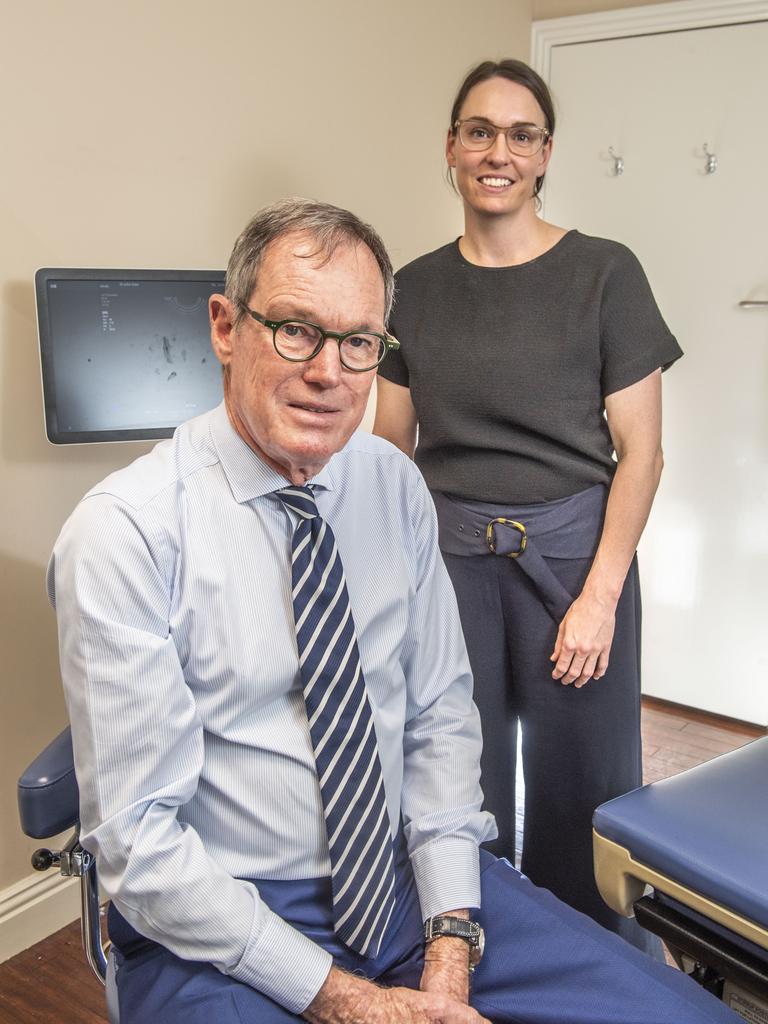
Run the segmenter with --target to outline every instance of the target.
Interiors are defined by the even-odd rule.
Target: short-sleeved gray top
[[[610,484],[614,471],[613,448],[604,415],[604,398],[673,363],[683,353],[661,316],[644,273],[635,256],[622,244],[571,231],[540,257],[522,265],[497,268],[475,266],[464,259],[455,241],[414,261],[398,272],[395,306],[390,328],[401,343],[400,353],[390,353],[378,371],[385,379],[409,387],[420,425],[416,461],[431,488],[459,497],[509,504],[533,503],[565,497],[600,482]]]

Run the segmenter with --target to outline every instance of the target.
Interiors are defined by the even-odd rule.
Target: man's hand
[[[383,988],[367,980],[333,967],[320,991],[302,1016],[312,1024],[491,1024],[468,1005],[441,993],[413,990],[401,987]]]
[[[555,647],[550,660],[556,662],[552,675],[553,679],[560,679],[564,686],[573,683],[578,689],[592,678],[600,679],[607,670],[615,626],[616,601],[597,597],[585,589],[569,608],[559,627]]]
[[[469,948],[467,942],[461,938],[441,937],[434,940],[427,945],[425,953],[425,962],[420,984],[421,991],[444,995],[466,1005],[469,998]]]

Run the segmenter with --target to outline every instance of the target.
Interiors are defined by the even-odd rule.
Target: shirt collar
[[[211,427],[211,438],[234,498],[239,503],[244,503],[288,486],[290,481],[267,464],[240,436],[231,424],[224,401],[212,412]],[[306,482],[316,487],[329,490],[334,490],[333,457],[316,476]]]

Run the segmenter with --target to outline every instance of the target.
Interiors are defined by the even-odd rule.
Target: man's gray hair
[[[373,228],[348,211],[328,204],[292,196],[279,201],[263,209],[252,218],[235,243],[227,268],[225,294],[235,307],[234,324],[238,325],[243,318],[255,286],[258,273],[265,251],[270,242],[290,232],[305,232],[317,242],[316,253],[330,259],[339,245],[350,242],[361,242],[367,246],[376,260],[382,275],[385,292],[385,324],[390,314],[394,291],[394,280],[391,262],[382,240]]]

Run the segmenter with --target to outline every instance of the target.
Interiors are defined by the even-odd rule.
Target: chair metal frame
[[[109,944],[103,945],[101,935],[101,914],[99,894],[98,876],[95,859],[79,842],[79,829],[78,827],[60,852],[40,847],[32,856],[32,867],[43,872],[56,865],[63,877],[78,877],[80,881],[80,913],[82,945],[88,964],[102,985],[106,984]]]
[[[80,879],[81,935],[83,948],[87,962],[102,985],[106,985],[110,943],[102,943],[98,873],[93,855],[81,846],[79,836],[79,795],[74,777],[74,767],[66,753],[68,745],[71,752],[70,730],[66,729],[39,754],[19,780],[18,787],[19,812],[23,831],[32,838],[44,839],[70,828],[75,830],[62,849],[56,851],[43,846],[34,852],[31,859],[32,867],[38,871],[45,871],[57,866],[62,877],[76,877]],[[48,828],[47,813],[49,809],[50,794],[57,785],[55,806],[56,812],[55,829]],[[58,772],[51,773],[50,756],[53,751],[58,752]]]

